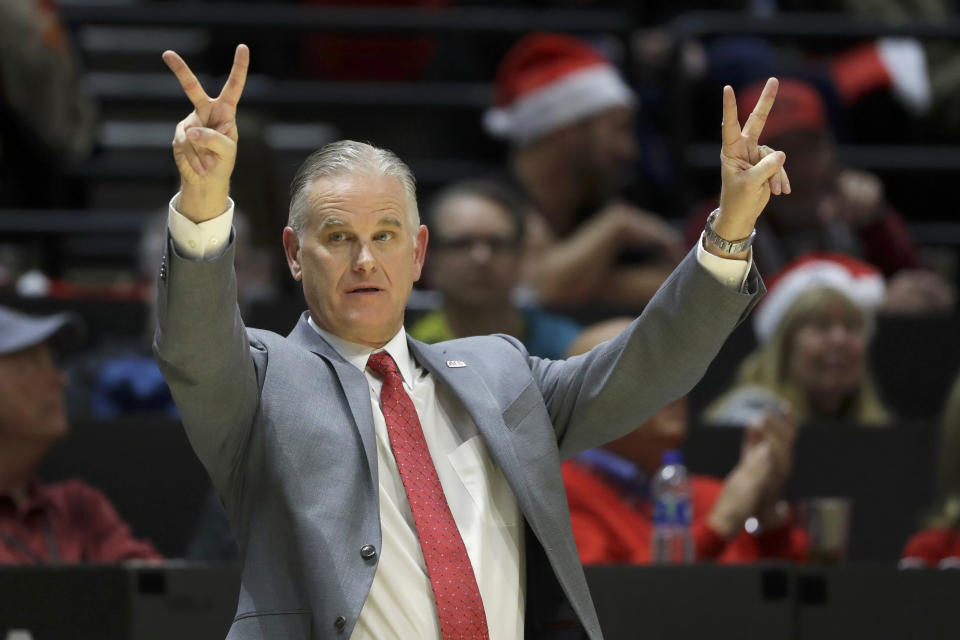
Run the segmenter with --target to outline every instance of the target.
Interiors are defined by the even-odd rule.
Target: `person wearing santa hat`
[[[617,198],[618,189],[624,184],[637,153],[633,127],[636,98],[611,62],[586,42],[563,34],[536,33],[519,40],[504,58],[496,75],[494,105],[485,113],[484,124],[489,133],[510,143],[509,180],[528,198],[532,211],[528,220],[525,278],[543,304],[574,304],[597,300],[633,307],[644,305],[685,253],[680,235],[659,218]],[[623,254],[643,255],[623,265]]]
[[[820,419],[886,426],[892,418],[878,395],[870,376],[867,349],[872,334],[874,311],[882,305],[885,292],[884,279],[878,270],[862,261],[841,254],[815,253],[797,259],[771,279],[767,296],[753,313],[753,325],[760,346],[740,365],[733,389],[711,404],[705,412],[705,423],[745,426],[759,419],[765,412],[778,409],[785,400],[789,404],[798,422]]]

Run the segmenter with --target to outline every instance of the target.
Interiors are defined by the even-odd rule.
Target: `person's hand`
[[[954,291],[946,280],[935,272],[917,269],[905,269],[899,271],[888,280],[882,312],[892,314],[908,314],[941,313],[951,310],[954,305]]]
[[[779,83],[776,78],[770,78],[750,116],[742,129],[739,124],[735,93],[729,85],[724,87],[723,96],[722,144],[721,153],[721,174],[722,182],[719,212],[713,226],[716,233],[727,240],[739,240],[750,235],[759,216],[772,195],[789,194],[791,189],[788,177],[784,169],[785,153],[757,143],[775,98]]]
[[[749,516],[756,515],[766,529],[776,525],[776,506],[782,496],[783,490],[792,468],[793,448],[797,432],[797,426],[788,407],[780,411],[767,411],[757,423],[748,426],[745,430],[739,463],[726,478],[722,492],[709,516],[708,523],[715,532],[728,539],[733,537]]]
[[[218,216],[224,211],[229,190],[229,182],[235,162],[238,138],[235,112],[245,84],[249,61],[249,48],[242,43],[237,47],[231,72],[219,95],[210,99],[188,66],[176,52],[167,50],[163,54],[163,60],[175,75],[195,110],[177,125],[173,142],[173,155],[181,177],[181,194],[179,210],[196,223]]]
[[[780,411],[768,411],[758,423],[764,437],[770,444],[771,470],[759,497],[755,512],[765,530],[779,524],[776,506],[782,498],[784,488],[792,470],[794,445],[798,431],[797,424],[789,407],[785,407]]]
[[[654,247],[661,250],[672,259],[679,262],[686,254],[681,234],[655,214],[647,212],[621,201],[615,201],[599,212],[599,215],[609,219],[615,235],[623,245],[633,248]]]
[[[737,465],[726,478],[720,495],[713,507],[707,521],[709,528],[725,539],[731,539],[737,534],[746,519],[756,511],[763,492],[773,472],[773,456],[771,443],[760,426],[750,426],[745,430],[740,460]]]
[[[876,222],[885,214],[885,202],[882,181],[876,176],[867,172],[851,169],[843,169],[838,173],[831,193],[826,196],[818,208],[818,216],[823,224],[828,224],[837,218],[855,229],[860,229]]]

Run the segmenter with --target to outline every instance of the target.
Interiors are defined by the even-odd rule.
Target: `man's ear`
[[[300,246],[298,236],[292,227],[284,227],[282,239],[286,258],[292,277],[299,282],[302,278],[302,271],[299,256]]]
[[[420,279],[422,270],[424,263],[429,234],[426,225],[420,225],[417,231],[415,238],[416,245],[415,248],[415,263],[414,282]]]

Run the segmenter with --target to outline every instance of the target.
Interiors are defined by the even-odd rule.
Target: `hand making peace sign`
[[[722,128],[720,212],[713,228],[722,237],[729,240],[736,240],[749,236],[758,217],[772,195],[790,194],[790,183],[783,166],[786,158],[784,153],[763,145],[758,145],[758,140],[774,102],[779,84],[776,78],[769,78],[757,103],[742,130],[738,119],[736,99],[732,86],[725,86],[723,92],[723,117]]]
[[[236,120],[237,105],[245,84],[250,54],[247,45],[241,44],[237,46],[231,73],[217,98],[210,98],[183,59],[174,51],[164,51],[162,58],[177,78],[195,110],[177,125],[173,143],[173,153],[182,181],[182,200],[187,199],[193,203],[208,204],[210,211],[196,211],[196,207],[182,207],[181,211],[196,221],[198,217],[205,219],[221,213],[228,193],[230,177],[235,163],[238,135]]]

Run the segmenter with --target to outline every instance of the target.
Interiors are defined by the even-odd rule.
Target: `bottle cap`
[[[682,451],[678,450],[669,450],[664,452],[662,458],[662,465],[679,464],[683,464],[683,455]]]

